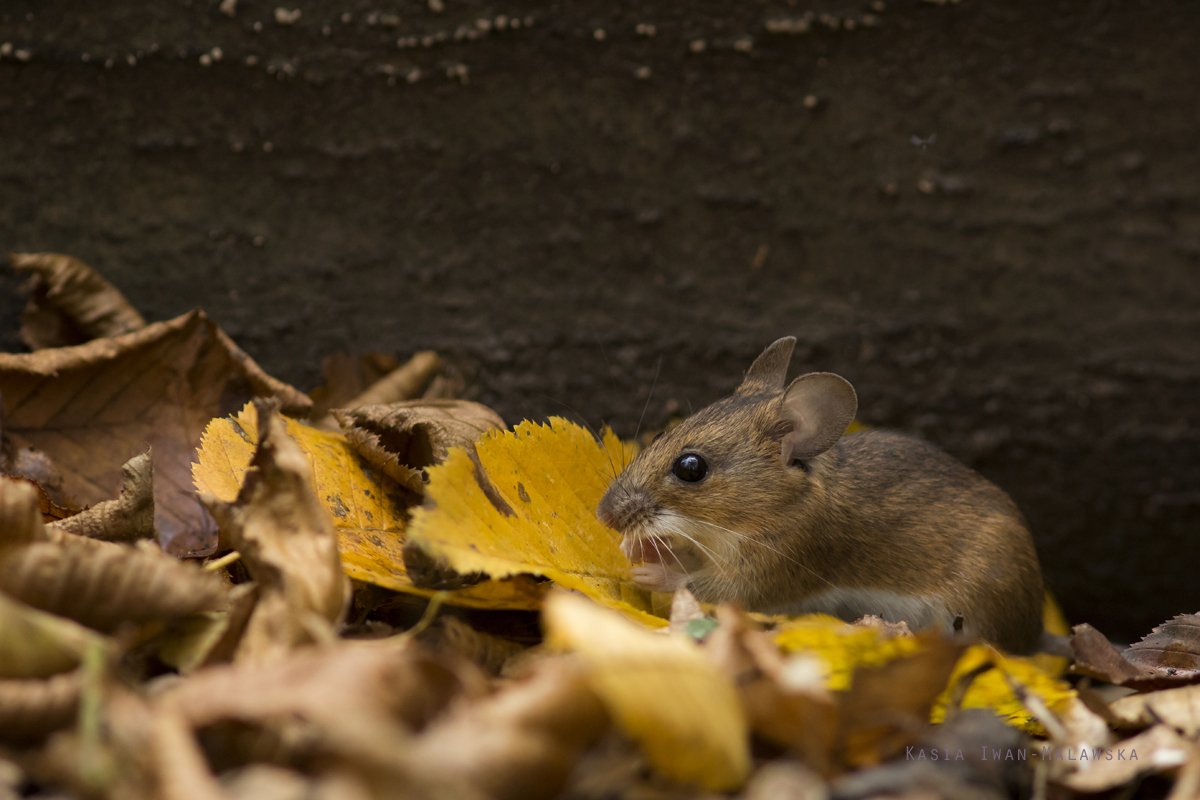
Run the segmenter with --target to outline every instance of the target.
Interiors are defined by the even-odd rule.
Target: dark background
[[[795,370],[837,370],[858,387],[862,420],[927,436],[1008,489],[1029,516],[1048,578],[1073,622],[1090,621],[1115,638],[1135,639],[1170,615],[1199,610],[1197,512],[1200,508],[1200,291],[1196,277],[1200,252],[1200,9],[1192,0],[920,3],[740,2],[540,4],[446,0],[440,13],[414,0],[291,0],[303,15],[291,26],[275,22],[275,2],[241,0],[232,19],[207,0],[111,4],[6,0],[0,7],[0,148],[0,239],[8,250],[69,252],[101,270],[152,320],[203,307],[270,372],[307,390],[318,383],[321,357],[337,351],[438,349],[470,378],[475,396],[512,421],[567,412],[632,435],[656,379],[643,428],[727,394],[763,345],[786,333],[800,337]],[[1,343],[14,350],[20,301],[15,278],[0,286]],[[765,23],[812,13],[809,33],[770,34]],[[497,15],[534,23],[497,31]]]

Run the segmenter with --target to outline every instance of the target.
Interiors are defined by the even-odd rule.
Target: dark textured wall
[[[300,19],[280,26],[271,3],[241,0],[232,19],[211,2],[148,2],[101,10],[86,2],[8,0],[0,9],[0,146],[0,238],[7,249],[68,251],[102,270],[152,319],[202,306],[272,373],[310,389],[322,356],[336,350],[441,350],[472,378],[478,397],[512,420],[568,412],[633,433],[656,376],[644,426],[727,393],[760,347],[784,333],[800,337],[798,368],[836,370],[856,383],[864,421],[921,433],[1007,487],[1030,516],[1048,578],[1074,621],[1089,620],[1115,637],[1137,637],[1169,615],[1199,610],[1197,516],[1200,509],[1200,287],[1199,8],[1189,1],[895,3],[884,8],[828,3],[492,3],[446,0],[440,13],[425,3],[294,0]],[[14,348],[18,301],[11,277],[0,290],[6,344]],[[765,23],[815,12],[809,33],[770,34]],[[497,31],[497,15],[534,23]]]

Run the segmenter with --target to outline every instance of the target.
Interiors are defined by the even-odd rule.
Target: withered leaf
[[[349,402],[383,377],[401,365],[395,356],[385,353],[367,353],[357,355],[341,352],[323,358],[321,368],[325,383],[309,392],[313,402],[312,415],[314,419],[324,418],[331,409],[346,407]]]
[[[139,623],[172,619],[190,614],[221,608],[225,601],[225,588],[219,577],[174,559],[146,541],[132,547],[90,539],[43,526],[35,492],[27,483],[0,477],[0,522],[17,520],[12,525],[0,525],[0,591],[31,606],[72,619],[99,630],[112,631],[125,622]]]
[[[877,764],[888,759],[920,735],[936,700],[946,687],[959,657],[968,646],[963,641],[930,632],[915,636],[923,647],[915,653],[898,657],[882,665],[856,668],[848,691],[839,696],[838,730],[834,749],[847,766],[863,766]]]
[[[121,465],[152,445],[155,459],[155,522],[163,547],[174,554],[208,554],[215,547],[215,535],[191,489],[191,460],[208,420],[241,407],[250,396],[278,397],[285,409],[304,414],[311,403],[305,395],[267,375],[199,310],[172,320],[153,324],[132,333],[75,346],[22,354],[0,354],[0,387],[6,436],[19,448],[32,447],[50,456],[62,471],[65,493],[79,505],[98,503],[114,495],[121,482]]]
[[[44,678],[74,669],[80,664],[87,649],[99,645],[102,640],[99,635],[71,621],[32,608],[0,593],[0,679],[29,679]]]
[[[1182,680],[1200,677],[1200,615],[1184,613],[1154,628],[1152,633],[1130,646],[1124,656],[1135,666],[1151,671],[1157,675],[1163,675]]]
[[[833,694],[823,687],[823,669],[814,670],[809,685],[801,685],[794,677],[800,661],[814,659],[811,655],[793,655],[787,662],[768,635],[754,627],[745,614],[728,607],[719,608],[720,625],[706,640],[704,651],[732,680],[738,690],[752,730],[760,737],[790,750],[811,767],[824,774],[832,774],[831,753],[836,732],[838,706]],[[791,679],[784,676],[791,666]]]
[[[469,447],[490,430],[504,430],[506,424],[494,411],[480,404],[461,400],[416,400],[382,405],[371,405],[332,411],[347,439],[363,458],[402,485],[416,493],[423,493],[426,482],[425,468],[443,462],[452,447]]]
[[[1134,666],[1102,633],[1089,624],[1084,624],[1074,626],[1070,640],[1070,647],[1074,663],[1071,671],[1111,683],[1121,684],[1129,680],[1148,676],[1147,671]]]
[[[544,800],[557,796],[582,752],[608,728],[608,716],[599,698],[591,690],[583,673],[561,660],[543,661],[529,678],[474,704],[464,706],[436,723],[410,746],[409,756],[433,780],[439,775],[455,775],[494,800]]]
[[[99,503],[79,513],[60,520],[51,525],[52,529],[102,541],[131,543],[140,540],[151,540],[155,538],[154,520],[153,467],[151,452],[131,458],[122,468],[124,483],[117,498]]]
[[[330,404],[324,407],[331,409],[337,407],[352,409],[363,406],[396,403],[420,397],[436,375],[443,367],[443,363],[434,351],[424,351],[416,354],[407,362],[394,369],[371,384],[359,393],[346,399],[337,406]],[[337,431],[337,420],[327,412],[316,424],[323,428]]]
[[[9,254],[10,262],[15,270],[33,273],[28,287],[32,295],[22,315],[21,338],[34,350],[75,345],[97,338],[118,336],[135,331],[145,326],[145,320],[117,289],[82,261],[66,255],[51,253]]]
[[[1055,777],[1054,781],[1076,791],[1089,793],[1100,792],[1127,784],[1142,774],[1167,771],[1185,763],[1193,751],[1192,744],[1166,725],[1157,725],[1140,734],[1115,745],[1111,758],[1107,758],[1103,749],[1089,751],[1087,761],[1081,759],[1081,749],[1069,753],[1064,749],[1057,749],[1052,756],[1054,765],[1074,758],[1076,771]],[[1124,749],[1123,758],[1118,757],[1116,748]],[[1137,759],[1129,757],[1135,751]]]
[[[314,494],[309,459],[288,434],[285,423],[267,401],[255,401],[259,436],[256,450],[237,499],[231,504],[206,495],[203,499],[230,545],[241,553],[243,563],[259,587],[259,601],[251,615],[239,651],[239,657],[253,660],[272,657],[303,643],[331,640],[335,635],[333,624],[341,615],[350,591],[349,581],[342,573],[333,521]]]
[[[77,670],[55,675],[46,679],[6,680],[0,678],[0,742],[12,745],[28,745],[44,738],[51,733],[75,721],[81,689],[81,672]]]
[[[434,351],[423,351],[416,354],[407,362],[381,378],[356,397],[346,403],[345,408],[355,408],[368,405],[386,404],[404,401],[420,396],[435,375],[444,368],[443,362]]]
[[[1161,721],[1187,736],[1194,739],[1200,732],[1200,684],[1130,695],[1117,699],[1109,705],[1109,710],[1121,727],[1144,728]]]

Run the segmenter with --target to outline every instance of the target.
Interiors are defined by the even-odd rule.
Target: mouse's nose
[[[606,494],[597,507],[596,512],[597,518],[605,525],[615,530],[616,529],[617,515],[614,507],[615,503],[611,501],[610,495]]]

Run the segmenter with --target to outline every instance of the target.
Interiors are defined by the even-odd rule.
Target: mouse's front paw
[[[648,563],[632,568],[633,583],[642,588],[652,591],[671,593],[686,586],[688,581],[688,574],[674,571],[659,563]]]

